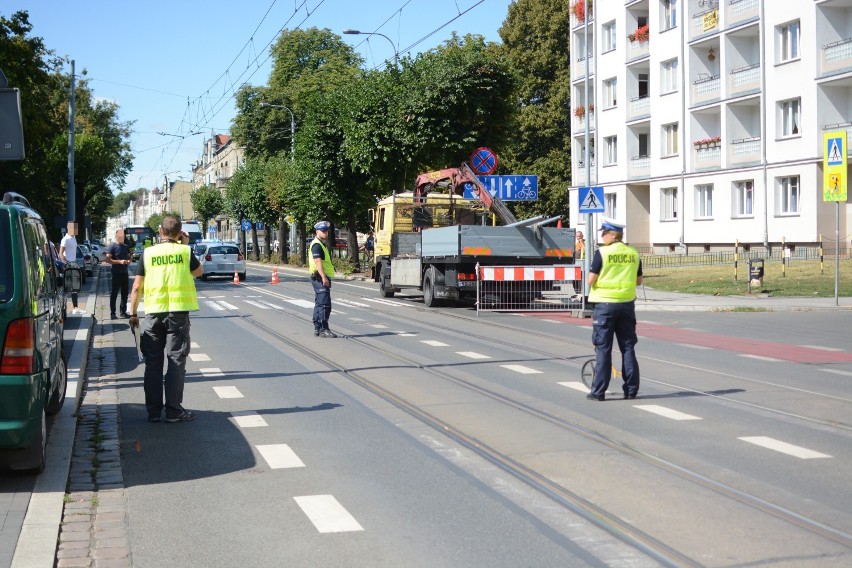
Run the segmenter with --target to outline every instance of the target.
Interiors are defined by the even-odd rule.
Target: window
[[[778,27],[778,49],[779,47],[778,62],[784,62],[799,58],[800,26],[799,20]]]
[[[667,221],[676,220],[678,215],[678,187],[661,188],[661,221]]]
[[[662,156],[670,156],[678,154],[678,122],[662,126]]]
[[[613,193],[605,193],[605,207],[604,216],[613,219],[617,218],[617,194]]]
[[[601,49],[602,53],[608,52],[616,49],[616,21],[612,21],[602,25],[602,32],[603,36]]]
[[[661,94],[671,93],[678,90],[678,59],[672,59],[661,64]]]
[[[799,213],[800,192],[799,185],[799,176],[791,176],[779,178],[778,183],[778,192],[776,208],[778,214],[784,215],[795,214]]]
[[[643,158],[647,158],[649,155],[649,137],[648,133],[639,133],[637,137],[639,150],[638,157]]]
[[[639,98],[644,98],[649,96],[649,75],[646,73],[639,73],[638,76],[637,86],[638,88],[638,94]]]
[[[604,139],[605,147],[606,152],[604,165],[612,165],[617,163],[617,136],[611,136]]]
[[[663,31],[671,29],[677,26],[677,0],[663,0],[661,13],[663,17],[663,24],[661,28]]]
[[[733,217],[753,217],[753,198],[754,194],[753,187],[753,180],[747,180],[734,182],[733,187]]]
[[[707,184],[703,185],[695,185],[695,215],[696,219],[708,219],[713,217],[712,206],[713,188],[713,184]]]
[[[612,78],[604,81],[604,108],[612,108],[617,106],[617,78]]]
[[[595,165],[595,151],[594,140],[591,138],[589,147],[590,163],[591,167]],[[581,143],[579,150],[579,157],[578,164],[581,168],[585,166],[585,147]]]
[[[795,136],[799,134],[799,125],[800,99],[791,99],[793,100],[783,101],[780,105],[780,112],[781,116],[780,125],[781,126],[780,137],[786,137]]]

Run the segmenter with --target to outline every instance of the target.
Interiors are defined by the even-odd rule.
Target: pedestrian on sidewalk
[[[332,308],[330,291],[331,285],[330,278],[334,276],[335,272],[328,247],[330,223],[326,221],[319,221],[314,226],[316,236],[311,243],[311,254],[312,258],[311,273],[311,282],[315,292],[315,304],[313,313],[314,335],[325,338],[331,338],[338,337],[329,329],[328,322]]]
[[[603,220],[600,231],[603,244],[595,253],[588,273],[589,301],[594,303],[593,322],[593,342],[596,352],[594,379],[588,399],[603,401],[611,379],[613,335],[617,340],[622,356],[622,370],[624,377],[623,393],[626,400],[635,398],[639,389],[640,376],[638,363],[635,353],[635,346],[637,342],[635,309],[636,287],[642,283],[642,267],[638,251],[622,242],[625,226],[609,220]]]
[[[124,231],[120,229],[115,232],[115,241],[111,243],[106,252],[106,262],[111,265],[111,277],[110,314],[111,319],[116,319],[116,301],[120,291],[121,296],[120,311],[121,318],[128,318],[127,305],[129,286],[129,277],[130,251],[124,241]]]
[[[170,423],[194,420],[196,414],[182,407],[185,376],[185,362],[190,350],[190,324],[189,311],[198,311],[198,301],[193,276],[200,277],[204,268],[188,247],[189,235],[182,231],[182,223],[178,218],[170,215],[164,217],[159,228],[160,242],[144,250],[139,260],[131,296],[130,321],[131,329],[140,328],[140,348],[145,361],[144,386],[146,408],[149,422],[160,422],[165,406],[165,421]],[[137,308],[143,291],[146,316],[140,323]],[[168,358],[165,377],[163,373],[163,363]]]
[[[85,278],[85,266],[80,266],[77,262],[77,243],[76,239],[77,229],[77,223],[70,221],[67,224],[67,231],[61,240],[59,252],[60,256],[67,266],[78,267],[83,271],[83,275]],[[72,314],[79,315],[86,313],[78,307],[78,293],[74,291],[71,295],[73,309]]]

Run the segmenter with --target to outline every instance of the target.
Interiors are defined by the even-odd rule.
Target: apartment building
[[[202,153],[198,161],[192,165],[193,184],[193,190],[210,185],[224,193],[227,186],[228,181],[245,162],[245,156],[243,148],[239,147],[231,136],[223,134],[215,134],[205,141]],[[222,214],[212,220],[214,232],[208,236],[215,236],[224,240],[237,240],[240,229],[240,222]],[[208,233],[212,227],[208,227]]]
[[[852,0],[594,0],[587,15],[578,5],[584,0],[571,0],[572,180],[569,197],[572,224],[592,235],[601,215],[593,215],[592,227],[586,227],[586,216],[578,214],[578,186],[603,186],[607,216],[627,224],[626,239],[632,244],[653,253],[730,250],[736,240],[747,249],[768,246],[813,246],[822,238],[833,250],[838,210],[841,247],[849,247],[852,228],[852,208],[846,203],[823,202],[824,131],[852,131]],[[585,163],[587,138],[590,160]]]

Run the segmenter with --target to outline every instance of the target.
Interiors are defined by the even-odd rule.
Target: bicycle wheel
[[[584,385],[590,390],[591,390],[594,378],[595,359],[588,359],[583,365],[581,369],[581,379]]]

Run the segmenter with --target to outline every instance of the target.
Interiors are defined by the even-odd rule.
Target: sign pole
[[[840,232],[839,227],[840,215],[839,202],[835,202],[836,208],[836,235],[835,258],[835,305],[839,307],[839,234]]]

